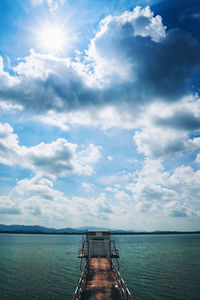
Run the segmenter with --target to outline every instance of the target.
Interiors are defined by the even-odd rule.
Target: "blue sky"
[[[13,224],[40,225],[59,228],[64,227],[97,226],[137,230],[199,230],[200,220],[200,102],[199,92],[200,56],[200,9],[197,1],[159,1],[153,0],[139,1],[41,0],[3,0],[0,4],[0,202],[0,223]]]

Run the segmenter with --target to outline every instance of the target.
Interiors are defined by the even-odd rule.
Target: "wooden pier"
[[[111,240],[109,231],[86,231],[86,239],[82,240],[82,247],[79,251],[78,257],[81,258],[80,269],[81,267],[82,272],[73,297],[73,300],[118,300],[127,299],[134,300],[124,281],[118,269],[112,259],[116,259],[118,267],[119,252],[115,245],[115,242]],[[85,259],[86,261],[83,271],[82,269],[82,260]]]
[[[107,258],[91,258],[89,270],[87,276],[85,285],[83,286],[83,290],[81,299],[86,300],[91,300],[89,299],[96,300],[107,300],[112,299],[119,300],[123,299],[121,297],[120,290],[118,286],[117,281],[110,267],[110,264]]]

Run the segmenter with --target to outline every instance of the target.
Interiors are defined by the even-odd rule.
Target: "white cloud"
[[[179,191],[183,193],[181,194],[186,194],[191,191],[191,195],[196,196],[197,201],[199,201],[198,196],[198,195],[200,191],[200,170],[195,171],[189,166],[182,166],[176,169],[175,169],[174,173],[170,176],[169,181],[170,186],[177,189]]]
[[[1,163],[9,165],[13,165],[16,161],[18,158],[17,149],[19,148],[18,143],[18,137],[17,135],[13,133],[13,129],[10,125],[6,123],[4,124],[0,123],[0,163]]]
[[[139,46],[139,41],[137,41],[137,36],[145,37],[151,37],[153,41],[158,42],[165,37],[165,26],[163,26],[161,17],[159,16],[154,17],[149,7],[142,9],[141,7],[137,7],[132,11],[127,11],[119,16],[109,16],[102,20],[100,24],[100,29],[91,41],[90,46],[87,52],[89,59],[93,59],[95,66],[95,72],[93,76],[95,75],[97,80],[101,82],[101,86],[109,84],[113,80],[120,81],[124,80],[132,83],[137,80],[137,71],[138,66],[134,56],[134,51],[133,46],[135,43],[135,47]]]
[[[62,112],[69,112],[85,110],[95,108],[124,106],[128,112],[136,114],[145,106],[160,99],[167,102],[177,102],[184,96],[188,94],[186,84],[191,76],[192,71],[200,64],[200,57],[197,42],[188,34],[177,29],[166,31],[160,16],[154,16],[149,7],[144,9],[138,8],[133,11],[126,12],[119,16],[109,16],[100,23],[99,30],[91,41],[88,49],[80,59],[75,61],[69,59],[55,57],[51,55],[44,55],[31,51],[30,55],[20,60],[13,70],[18,74],[12,76],[3,70],[3,62],[1,58],[1,70],[0,74],[1,80],[0,97],[6,101],[21,105],[33,112],[47,113],[51,111]],[[47,2],[51,7],[63,4],[59,1],[52,1]]]
[[[144,107],[141,111],[136,113],[130,109],[129,111],[124,107],[114,108],[116,107],[105,107],[95,111],[91,110],[56,114],[52,112],[49,113],[45,116],[39,118],[40,121],[57,126],[64,130],[68,130],[70,125],[75,125],[94,126],[99,127],[104,130],[114,127],[126,129],[130,130],[131,129],[135,130],[134,137],[134,141],[137,147],[138,151],[144,154],[155,158],[162,157],[164,158],[169,157],[177,153],[182,153],[186,151],[192,151],[200,148],[200,140],[198,136],[200,131],[200,100],[198,96],[191,96],[182,99],[177,103],[164,103],[159,101]]]
[[[193,218],[199,218],[200,214],[200,203],[199,199],[200,187],[200,170],[196,171],[188,166],[182,166],[173,170],[170,172],[165,169],[161,160],[155,160],[147,158],[144,163],[143,167],[139,170],[135,171],[126,181],[122,181],[118,184],[119,180],[116,178],[115,184],[106,187],[105,191],[107,199],[112,199],[112,208],[116,218],[118,211],[117,207],[119,207],[121,214],[125,214],[127,221],[130,225],[132,216],[139,222],[140,222],[139,218],[141,217],[143,221],[148,219],[147,226],[153,226],[159,223],[164,229],[175,228],[178,226],[184,226],[187,222],[186,217],[189,221]]]
[[[111,204],[103,193],[97,197],[88,199],[79,197],[74,197],[70,199],[61,192],[55,189],[51,180],[42,177],[39,175],[29,179],[25,179],[18,181],[16,186],[12,189],[8,195],[0,197],[0,214],[5,218],[11,214],[16,216],[15,217],[16,222],[24,222],[24,224],[40,224],[46,226],[46,227],[53,224],[60,227],[84,225],[87,224],[91,225],[98,220],[99,222],[109,220],[109,216],[114,213],[111,208]]]
[[[9,102],[1,101],[0,102],[0,107],[2,110],[11,112],[17,110],[22,111],[23,109],[24,108],[20,105],[17,105],[16,103],[16,105]]]
[[[108,228],[122,228],[152,230],[159,228],[176,230],[177,228],[184,230],[187,223],[190,229],[195,229],[188,223],[193,219],[195,224],[195,218],[199,218],[200,214],[200,205],[198,196],[200,191],[200,172],[194,170],[190,167],[183,166],[174,170],[171,174],[166,171],[160,160],[153,160],[147,159],[142,169],[138,171],[134,176],[129,176],[129,182],[124,182],[106,188],[105,192],[91,198],[76,197],[70,198],[54,188],[52,181],[39,175],[29,179],[20,180],[7,196],[0,196],[0,212],[3,219],[12,214],[13,220],[27,224],[40,224],[46,226],[54,224],[59,227],[91,225],[95,223]],[[83,183],[81,187],[90,188],[94,188],[91,184]]]
[[[40,174],[56,178],[66,176],[73,173],[81,175],[90,175],[94,172],[93,167],[101,157],[100,148],[92,144],[78,152],[76,144],[69,143],[67,140],[61,138],[48,144],[43,143],[43,142],[35,146],[30,147],[20,146],[19,144],[17,135],[13,133],[12,127],[8,124],[0,124],[0,154],[1,152],[0,163],[8,165],[16,165],[33,170],[36,174]]]
[[[64,130],[68,130],[70,125],[98,126],[104,129],[116,127],[136,130],[134,138],[138,151],[148,156],[156,158],[160,157],[165,158],[174,154],[198,149],[200,145],[200,137],[191,138],[191,133],[199,131],[200,102],[198,98],[181,98],[182,94],[174,90],[174,96],[168,94],[169,87],[164,85],[166,77],[169,84],[183,91],[185,79],[182,70],[187,68],[186,77],[188,78],[190,71],[198,62],[195,43],[192,38],[179,32],[167,32],[159,16],[154,17],[149,8],[143,9],[137,7],[134,11],[125,13],[117,17],[108,17],[102,21],[98,32],[91,42],[87,54],[87,63],[74,62],[49,55],[42,55],[32,51],[30,55],[19,62],[14,69],[18,77],[11,76],[3,70],[3,62],[1,58],[1,70],[0,74],[2,81],[0,92],[6,104],[24,106],[30,110],[35,110],[41,113],[36,117],[47,124],[59,127]],[[100,148],[93,145],[77,153],[77,146],[70,143],[63,139],[59,139],[49,144],[42,143],[36,146],[28,148],[19,146],[17,137],[11,132],[9,137],[14,140],[11,148],[5,140],[1,140],[1,162],[6,164],[13,165],[20,161],[22,166],[29,168],[35,172],[49,176],[65,176],[72,173],[89,175],[93,174],[93,167],[100,157]],[[181,48],[177,44],[177,39],[182,42],[182,59],[175,64],[180,72],[173,72],[173,54]],[[99,180],[106,183],[120,181],[119,176],[115,174]],[[142,52],[141,50],[145,44],[149,51]],[[156,73],[162,80],[159,84]],[[170,63],[166,60],[168,56],[172,59]],[[156,61],[156,65],[151,65],[150,61]],[[167,97],[162,101],[164,91]],[[187,58],[184,52],[187,47]],[[152,92],[152,100],[148,98]],[[108,68],[109,64],[112,64],[112,68]],[[126,181],[124,174],[122,181]],[[175,78],[170,74],[175,74]]]
[[[139,129],[134,133],[134,140],[137,146],[139,152],[141,152],[147,156],[150,156],[156,158],[160,157],[164,158],[169,157],[177,153],[181,153],[187,151],[192,151],[200,148],[200,138],[198,137],[200,132],[200,123],[199,119],[200,115],[200,98],[191,96],[190,97],[184,98],[179,102],[170,104],[159,102],[150,105],[143,110],[143,114],[141,116],[141,120],[136,123]]]
[[[105,190],[114,194],[115,199],[119,201],[121,205],[121,201],[122,202],[122,206],[123,206],[123,202],[129,202],[131,200],[131,196],[126,192],[122,189],[121,188],[120,186],[115,185],[113,188],[109,187],[105,189]]]
[[[48,226],[52,223],[59,225],[59,223],[65,224],[66,220],[73,222],[73,213],[74,215],[73,207],[70,200],[61,192],[54,189],[53,184],[50,180],[37,176],[30,179],[25,179],[18,181],[16,187],[13,188],[8,195],[9,196],[0,197],[0,210],[5,216],[12,212],[16,212],[15,220],[19,223],[23,222],[26,224],[40,224],[44,226]],[[17,210],[19,215],[17,217]]]
[[[104,130],[114,127],[128,129],[128,130],[137,127],[137,120],[139,119],[139,115],[134,115],[132,110],[127,112],[126,109],[122,107],[118,108],[110,105],[108,106],[100,107],[97,109],[92,108],[88,108],[84,110],[79,110],[71,112],[56,112],[51,110],[46,114],[40,116],[34,117],[38,120],[46,124],[58,127],[64,131],[69,130],[69,125],[79,125],[100,127],[103,131]]]
[[[198,163],[200,163],[200,153],[198,153],[196,157],[196,158],[195,162]]]
[[[176,103],[164,103],[159,101],[144,107],[141,111],[136,113],[135,111],[131,109],[127,112],[127,107],[106,107],[96,110],[89,110],[58,114],[51,112],[44,116],[39,118],[40,121],[57,126],[64,130],[68,130],[70,125],[75,125],[94,126],[99,127],[104,130],[114,127],[134,130],[134,141],[139,152],[143,153],[144,155],[156,158],[160,157],[165,158],[170,157],[177,153],[182,153],[188,151],[193,151],[200,148],[200,138],[198,137],[200,132],[200,100],[198,95],[194,96],[191,95]]]
[[[168,129],[160,128],[153,126],[149,126],[148,128],[144,128],[140,131],[137,131],[134,136],[134,140],[138,148],[139,152],[141,152],[148,156],[151,156],[155,158],[162,157],[168,157],[176,153],[180,153],[186,151],[191,151],[200,148],[200,138],[196,138],[190,139],[187,134],[183,133],[182,134],[178,131]]]
[[[94,191],[95,187],[95,185],[90,183],[82,182],[82,184],[81,184],[83,189],[89,192]]]
[[[100,177],[98,180],[100,184],[107,186],[108,185],[118,184],[122,183],[123,184],[129,182],[130,178],[133,178],[134,175],[131,173],[124,171],[119,171],[119,172],[109,175]]]
[[[167,214],[173,216],[191,216],[200,215],[200,203],[198,198],[198,194],[200,190],[200,172],[194,170],[190,167],[183,166],[175,169],[171,174],[165,170],[160,160],[153,160],[147,159],[145,162],[144,167],[138,172],[134,182],[127,184],[125,188],[132,192],[133,200],[136,204],[136,208],[144,212],[158,211],[162,211],[163,214]],[[179,211],[181,215],[177,215]]]

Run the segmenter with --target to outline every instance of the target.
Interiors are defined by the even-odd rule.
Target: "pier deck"
[[[117,282],[113,273],[110,268],[110,266],[109,262],[107,258],[91,258],[90,261],[90,265],[89,272],[87,276],[86,282],[81,299],[86,300],[92,299],[93,300],[104,300],[113,299],[118,300],[122,299],[120,294],[120,290],[118,287]]]

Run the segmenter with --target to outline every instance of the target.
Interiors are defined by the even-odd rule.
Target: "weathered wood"
[[[110,270],[110,265],[108,259],[106,258],[91,258],[90,261],[90,265],[89,272],[86,279],[86,283],[84,287],[83,286],[83,291],[82,298],[80,299],[87,300],[91,299],[94,300],[108,300],[112,299],[117,300],[121,300],[120,290],[118,287],[117,282],[113,273],[111,269]]]

